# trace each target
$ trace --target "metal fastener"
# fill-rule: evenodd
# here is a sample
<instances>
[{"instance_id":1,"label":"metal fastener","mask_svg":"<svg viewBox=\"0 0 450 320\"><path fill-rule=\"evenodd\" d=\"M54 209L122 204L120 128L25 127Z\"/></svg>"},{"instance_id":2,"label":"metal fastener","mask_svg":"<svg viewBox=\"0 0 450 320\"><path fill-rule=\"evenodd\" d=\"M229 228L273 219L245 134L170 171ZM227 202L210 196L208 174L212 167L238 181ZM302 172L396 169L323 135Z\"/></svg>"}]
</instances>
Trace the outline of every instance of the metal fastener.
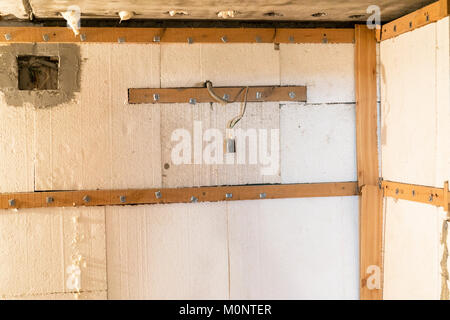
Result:
<instances>
[{"instance_id":1,"label":"metal fastener","mask_svg":"<svg viewBox=\"0 0 450 320\"><path fill-rule=\"evenodd\" d=\"M159 199L163 196L162 195L160 191L156 191L158 192L155 192L155 195L157 199Z\"/></svg>"},{"instance_id":2,"label":"metal fastener","mask_svg":"<svg viewBox=\"0 0 450 320\"><path fill-rule=\"evenodd\" d=\"M9 206L15 206L16 204L16 203L15 199L10 199L8 200Z\"/></svg>"},{"instance_id":3,"label":"metal fastener","mask_svg":"<svg viewBox=\"0 0 450 320\"><path fill-rule=\"evenodd\" d=\"M124 195L120 196L120 201L121 203L125 203L126 201L126 196L122 196Z\"/></svg>"},{"instance_id":4,"label":"metal fastener","mask_svg":"<svg viewBox=\"0 0 450 320\"><path fill-rule=\"evenodd\" d=\"M81 34L80 36L80 40L83 41L87 40L86 39L86 35L85 34Z\"/></svg>"},{"instance_id":5,"label":"metal fastener","mask_svg":"<svg viewBox=\"0 0 450 320\"><path fill-rule=\"evenodd\" d=\"M8 41L10 41L12 38L11 34L8 33L4 35L5 39Z\"/></svg>"},{"instance_id":6,"label":"metal fastener","mask_svg":"<svg viewBox=\"0 0 450 320\"><path fill-rule=\"evenodd\" d=\"M196 100L195 98L190 98L189 101L190 104L195 105L197 101Z\"/></svg>"},{"instance_id":7,"label":"metal fastener","mask_svg":"<svg viewBox=\"0 0 450 320\"><path fill-rule=\"evenodd\" d=\"M399 190L398 187L395 191L396 194L399 194Z\"/></svg>"},{"instance_id":8,"label":"metal fastener","mask_svg":"<svg viewBox=\"0 0 450 320\"><path fill-rule=\"evenodd\" d=\"M160 99L160 95L158 93L154 93L156 94L153 94L153 99L154 101L158 101Z\"/></svg>"},{"instance_id":9,"label":"metal fastener","mask_svg":"<svg viewBox=\"0 0 450 320\"><path fill-rule=\"evenodd\" d=\"M256 92L256 99L261 99L262 97L262 93L260 92Z\"/></svg>"},{"instance_id":10,"label":"metal fastener","mask_svg":"<svg viewBox=\"0 0 450 320\"><path fill-rule=\"evenodd\" d=\"M296 96L295 92L291 91L290 93L289 91L289 97L292 99L294 99Z\"/></svg>"},{"instance_id":11,"label":"metal fastener","mask_svg":"<svg viewBox=\"0 0 450 320\"><path fill-rule=\"evenodd\" d=\"M430 195L429 200L429 202L432 202L433 200L433 195Z\"/></svg>"},{"instance_id":12,"label":"metal fastener","mask_svg":"<svg viewBox=\"0 0 450 320\"><path fill-rule=\"evenodd\" d=\"M154 36L153 38L153 42L160 42L160 36Z\"/></svg>"},{"instance_id":13,"label":"metal fastener","mask_svg":"<svg viewBox=\"0 0 450 320\"><path fill-rule=\"evenodd\" d=\"M125 42L125 38L123 37L119 37L118 39L118 43L124 43Z\"/></svg>"},{"instance_id":14,"label":"metal fastener","mask_svg":"<svg viewBox=\"0 0 450 320\"><path fill-rule=\"evenodd\" d=\"M188 44L192 44L193 42L193 38L189 37L187 39Z\"/></svg>"},{"instance_id":15,"label":"metal fastener","mask_svg":"<svg viewBox=\"0 0 450 320\"><path fill-rule=\"evenodd\" d=\"M265 199L266 197L266 193L260 193L260 197L261 199Z\"/></svg>"},{"instance_id":16,"label":"metal fastener","mask_svg":"<svg viewBox=\"0 0 450 320\"><path fill-rule=\"evenodd\" d=\"M255 39L255 40L257 43L261 43L262 41L261 37L260 36L256 36Z\"/></svg>"},{"instance_id":17,"label":"metal fastener","mask_svg":"<svg viewBox=\"0 0 450 320\"><path fill-rule=\"evenodd\" d=\"M49 204L54 202L54 198L52 197L46 197L46 202Z\"/></svg>"},{"instance_id":18,"label":"metal fastener","mask_svg":"<svg viewBox=\"0 0 450 320\"><path fill-rule=\"evenodd\" d=\"M83 201L87 203L90 202L91 199L90 198L88 195L86 195L83 197Z\"/></svg>"},{"instance_id":19,"label":"metal fastener","mask_svg":"<svg viewBox=\"0 0 450 320\"><path fill-rule=\"evenodd\" d=\"M416 194L415 190L412 190L412 192L413 198Z\"/></svg>"},{"instance_id":20,"label":"metal fastener","mask_svg":"<svg viewBox=\"0 0 450 320\"><path fill-rule=\"evenodd\" d=\"M198 201L198 199L194 196L192 196L190 200L192 200L190 201L194 203Z\"/></svg>"},{"instance_id":21,"label":"metal fastener","mask_svg":"<svg viewBox=\"0 0 450 320\"><path fill-rule=\"evenodd\" d=\"M226 193L226 199L231 199L233 197L232 193Z\"/></svg>"},{"instance_id":22,"label":"metal fastener","mask_svg":"<svg viewBox=\"0 0 450 320\"><path fill-rule=\"evenodd\" d=\"M293 36L289 36L288 41L289 39L289 42L293 43L294 41L294 37Z\"/></svg>"},{"instance_id":23,"label":"metal fastener","mask_svg":"<svg viewBox=\"0 0 450 320\"><path fill-rule=\"evenodd\" d=\"M328 40L325 36L322 40L323 45L324 44L327 44L328 42Z\"/></svg>"},{"instance_id":24,"label":"metal fastener","mask_svg":"<svg viewBox=\"0 0 450 320\"><path fill-rule=\"evenodd\" d=\"M221 38L222 42L227 43L228 41L228 40L227 36L222 36Z\"/></svg>"},{"instance_id":25,"label":"metal fastener","mask_svg":"<svg viewBox=\"0 0 450 320\"><path fill-rule=\"evenodd\" d=\"M44 34L43 36L43 40L47 42L49 39L49 35L48 34Z\"/></svg>"},{"instance_id":26,"label":"metal fastener","mask_svg":"<svg viewBox=\"0 0 450 320\"><path fill-rule=\"evenodd\" d=\"M230 96L229 95L225 93L223 97L223 99L228 101L230 98Z\"/></svg>"}]
</instances>

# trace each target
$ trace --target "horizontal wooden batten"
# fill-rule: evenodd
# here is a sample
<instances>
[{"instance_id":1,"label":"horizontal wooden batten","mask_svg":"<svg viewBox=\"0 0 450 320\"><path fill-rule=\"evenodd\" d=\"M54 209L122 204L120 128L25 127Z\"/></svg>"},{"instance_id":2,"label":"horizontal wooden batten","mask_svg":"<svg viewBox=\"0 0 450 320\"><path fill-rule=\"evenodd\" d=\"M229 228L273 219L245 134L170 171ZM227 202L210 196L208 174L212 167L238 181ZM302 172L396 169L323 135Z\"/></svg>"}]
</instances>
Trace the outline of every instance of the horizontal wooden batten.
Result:
<instances>
[{"instance_id":1,"label":"horizontal wooden batten","mask_svg":"<svg viewBox=\"0 0 450 320\"><path fill-rule=\"evenodd\" d=\"M71 29L62 27L0 27L0 43L115 43L119 42L128 43L244 43L354 43L354 29L329 29L325 28L287 29L265 28L141 28L81 27L79 36L75 36Z\"/></svg>"},{"instance_id":2,"label":"horizontal wooden batten","mask_svg":"<svg viewBox=\"0 0 450 320\"><path fill-rule=\"evenodd\" d=\"M218 102L210 94L207 88L174 88L170 89L150 88L130 88L128 94L128 99L130 104L167 103L203 103ZM306 93L307 90L305 86L288 86L284 87L278 86L264 86L262 87L249 87L246 102L253 102L286 101L306 102L307 98ZM222 98L226 97L231 102L235 102L244 101L246 93L246 87L217 87L212 89L216 95Z\"/></svg>"},{"instance_id":3,"label":"horizontal wooden batten","mask_svg":"<svg viewBox=\"0 0 450 320\"><path fill-rule=\"evenodd\" d=\"M268 185L234 186L206 187L150 189L122 190L97 190L41 192L0 194L0 209L56 207L98 206L119 205L158 204L204 202L216 202L223 201L269 199L296 198L323 197L352 196L358 195L357 182L344 182L342 183L298 184L286 185Z\"/></svg>"},{"instance_id":4,"label":"horizontal wooden batten","mask_svg":"<svg viewBox=\"0 0 450 320\"><path fill-rule=\"evenodd\" d=\"M450 0L440 0L418 10L393 21L382 26L381 40L386 40L397 36L415 29L437 21L444 18L450 14Z\"/></svg>"},{"instance_id":5,"label":"horizontal wooden batten","mask_svg":"<svg viewBox=\"0 0 450 320\"><path fill-rule=\"evenodd\" d=\"M406 200L423 203L436 206L438 207L442 207L446 210L448 210L449 204L449 195L448 184L445 184L444 188L439 188L424 186L401 183L388 181L383 181L382 185L384 192L385 197L393 197L391 198ZM445 185L447 187L445 190Z\"/></svg>"}]
</instances>

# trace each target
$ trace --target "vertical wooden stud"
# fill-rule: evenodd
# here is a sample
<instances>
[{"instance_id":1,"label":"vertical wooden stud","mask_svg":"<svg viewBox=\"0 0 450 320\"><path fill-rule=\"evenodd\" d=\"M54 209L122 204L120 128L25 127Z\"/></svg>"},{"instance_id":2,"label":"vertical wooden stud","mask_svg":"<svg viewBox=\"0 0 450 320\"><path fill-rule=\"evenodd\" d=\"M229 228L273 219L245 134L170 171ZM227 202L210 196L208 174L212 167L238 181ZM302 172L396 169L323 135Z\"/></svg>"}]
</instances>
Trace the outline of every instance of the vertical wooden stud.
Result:
<instances>
[{"instance_id":1,"label":"vertical wooden stud","mask_svg":"<svg viewBox=\"0 0 450 320\"><path fill-rule=\"evenodd\" d=\"M382 250L383 240L382 191L378 184L379 172L378 164L377 125L377 92L376 69L376 34L375 30L368 29L366 25L356 25L355 30L355 52L356 116L357 152L358 184L361 192L360 199L360 299L365 300L382 300L383 270Z\"/></svg>"}]
</instances>

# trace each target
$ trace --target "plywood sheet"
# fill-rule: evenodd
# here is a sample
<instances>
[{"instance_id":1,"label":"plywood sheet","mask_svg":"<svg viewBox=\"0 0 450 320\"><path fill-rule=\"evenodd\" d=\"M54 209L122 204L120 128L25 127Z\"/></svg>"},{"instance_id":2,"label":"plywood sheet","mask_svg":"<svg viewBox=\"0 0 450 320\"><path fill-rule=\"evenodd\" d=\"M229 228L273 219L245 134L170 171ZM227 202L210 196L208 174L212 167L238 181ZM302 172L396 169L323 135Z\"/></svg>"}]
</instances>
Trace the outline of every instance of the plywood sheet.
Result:
<instances>
[{"instance_id":1,"label":"plywood sheet","mask_svg":"<svg viewBox=\"0 0 450 320\"><path fill-rule=\"evenodd\" d=\"M256 161L251 161L249 154L254 149L250 147L249 138L247 140L245 153L247 157L242 163L238 163L238 154L243 155L244 153L239 151L234 155L223 154L217 157L223 162L213 162L206 163L204 154L211 143L204 135L209 129L219 130L223 139L217 142L216 149L218 153L223 152L223 140L226 136L225 130L228 121L239 115L240 103L233 103L225 106L218 104L199 104L195 105L183 104L177 104L161 106L161 120L162 174L163 187L203 186L214 185L232 185L266 183L280 183L279 160L279 111L278 103L248 103L243 119L236 125L235 130L240 129L245 133L253 129L257 136L256 155ZM178 139L172 141L172 134L179 129L186 131L191 139L191 155L189 164L175 164L172 158L172 152L179 143ZM267 141L269 149L269 155L273 155L271 165L262 161L259 152L266 149L259 147L259 141ZM266 174L263 170L268 167L273 168L273 172ZM271 145L272 134L275 140L275 147L272 152ZM258 136L262 130L268 133L266 138ZM231 164L227 164L230 156L233 157ZM235 141L238 145L238 136ZM214 156L215 152L209 153Z\"/></svg>"},{"instance_id":2,"label":"plywood sheet","mask_svg":"<svg viewBox=\"0 0 450 320\"><path fill-rule=\"evenodd\" d=\"M385 240L384 277L384 299L415 299L419 300L426 299L439 299L440 291L440 268L439 263L441 258L440 253L440 234L442 226L442 216L437 208L429 205L401 200L395 200L391 198L385 198L386 221Z\"/></svg>"},{"instance_id":3,"label":"plywood sheet","mask_svg":"<svg viewBox=\"0 0 450 320\"><path fill-rule=\"evenodd\" d=\"M0 214L0 237L2 245L0 251L0 258L2 262L0 266L0 296L19 296L44 295L71 292L72 288L67 288L67 280L68 276L66 268L72 264L72 255L80 254L82 258L81 271L81 290L92 291L105 291L107 287L106 280L106 251L105 228L105 208L55 208L25 209L16 212L12 210ZM72 243L77 234L75 227L78 228L78 243ZM77 224L71 219L78 217Z\"/></svg>"},{"instance_id":4,"label":"plywood sheet","mask_svg":"<svg viewBox=\"0 0 450 320\"><path fill-rule=\"evenodd\" d=\"M296 199L257 201L244 201L228 203L230 247L230 299L359 299L358 260L358 197L341 198Z\"/></svg>"},{"instance_id":5,"label":"plywood sheet","mask_svg":"<svg viewBox=\"0 0 450 320\"><path fill-rule=\"evenodd\" d=\"M344 103L355 102L354 53L354 44L280 44L280 71L281 85L305 85L308 87L307 98L308 103Z\"/></svg>"},{"instance_id":6,"label":"plywood sheet","mask_svg":"<svg viewBox=\"0 0 450 320\"><path fill-rule=\"evenodd\" d=\"M316 105L294 104L286 104L281 107L280 115L281 159L281 183L301 183L324 182L356 181L356 161L355 104Z\"/></svg>"},{"instance_id":7,"label":"plywood sheet","mask_svg":"<svg viewBox=\"0 0 450 320\"><path fill-rule=\"evenodd\" d=\"M435 174L436 170L437 122L436 78L437 74L436 55L436 24L431 24L424 27L381 43L382 103L382 129L381 133L382 151L382 172L385 180L398 181L405 183L442 187L437 185Z\"/></svg>"},{"instance_id":8,"label":"plywood sheet","mask_svg":"<svg viewBox=\"0 0 450 320\"><path fill-rule=\"evenodd\" d=\"M160 186L159 106L150 108L146 105L127 105L128 87L159 86L159 47L145 45L88 45L82 46L83 63L82 67L81 94L73 103L49 109L40 109L35 111L36 115L35 133L36 139L36 190L55 190L125 188L142 188Z\"/></svg>"},{"instance_id":9,"label":"plywood sheet","mask_svg":"<svg viewBox=\"0 0 450 320\"><path fill-rule=\"evenodd\" d=\"M228 299L227 223L225 203L199 203L197 204L182 204L124 207L107 207L108 299Z\"/></svg>"}]
</instances>

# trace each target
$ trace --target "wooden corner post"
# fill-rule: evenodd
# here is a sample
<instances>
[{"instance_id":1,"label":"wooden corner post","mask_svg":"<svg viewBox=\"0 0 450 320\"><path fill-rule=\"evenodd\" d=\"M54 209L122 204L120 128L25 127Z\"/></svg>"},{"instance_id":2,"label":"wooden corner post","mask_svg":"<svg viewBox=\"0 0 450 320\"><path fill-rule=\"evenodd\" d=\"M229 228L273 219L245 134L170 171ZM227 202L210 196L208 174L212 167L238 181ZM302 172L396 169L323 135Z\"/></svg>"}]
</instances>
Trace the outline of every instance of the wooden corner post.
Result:
<instances>
[{"instance_id":1,"label":"wooden corner post","mask_svg":"<svg viewBox=\"0 0 450 320\"><path fill-rule=\"evenodd\" d=\"M360 300L381 300L383 296L383 261L382 257L383 245L383 225L382 204L383 194L379 184L378 151L377 140L377 91L376 68L376 32L365 25L356 25L355 30L355 52L356 116L357 155L358 184L360 191L360 213L359 217L360 231Z\"/></svg>"}]
</instances>

